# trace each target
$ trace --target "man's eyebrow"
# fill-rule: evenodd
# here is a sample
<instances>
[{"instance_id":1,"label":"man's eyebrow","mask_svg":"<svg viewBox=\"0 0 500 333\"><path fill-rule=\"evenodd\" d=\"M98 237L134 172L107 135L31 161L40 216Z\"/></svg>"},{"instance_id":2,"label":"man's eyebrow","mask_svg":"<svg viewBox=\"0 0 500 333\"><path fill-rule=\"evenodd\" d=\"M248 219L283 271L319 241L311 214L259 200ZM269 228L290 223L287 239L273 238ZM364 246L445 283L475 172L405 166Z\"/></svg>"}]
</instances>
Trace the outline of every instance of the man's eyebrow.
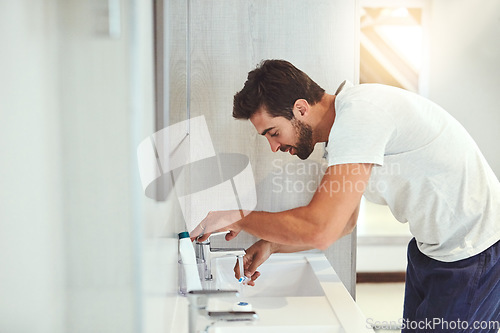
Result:
<instances>
[{"instance_id":1,"label":"man's eyebrow","mask_svg":"<svg viewBox=\"0 0 500 333\"><path fill-rule=\"evenodd\" d=\"M263 136L265 136L267 133L269 131L275 128L273 127L271 127L266 129L260 134Z\"/></svg>"}]
</instances>

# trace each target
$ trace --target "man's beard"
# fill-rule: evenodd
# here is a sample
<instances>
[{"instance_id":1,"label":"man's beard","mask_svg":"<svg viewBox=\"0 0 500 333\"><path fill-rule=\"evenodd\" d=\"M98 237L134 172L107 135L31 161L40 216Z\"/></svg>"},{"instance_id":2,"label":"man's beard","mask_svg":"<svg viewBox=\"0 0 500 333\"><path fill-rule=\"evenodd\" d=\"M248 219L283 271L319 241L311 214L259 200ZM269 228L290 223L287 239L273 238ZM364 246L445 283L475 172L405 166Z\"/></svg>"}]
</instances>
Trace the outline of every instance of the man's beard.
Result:
<instances>
[{"instance_id":1,"label":"man's beard","mask_svg":"<svg viewBox=\"0 0 500 333\"><path fill-rule=\"evenodd\" d=\"M308 158L314 149L313 141L312 136L312 128L311 126L300 121L293 117L291 120L292 125L297 133L298 139L296 146L295 145L296 150L296 154L300 159L304 160Z\"/></svg>"}]
</instances>

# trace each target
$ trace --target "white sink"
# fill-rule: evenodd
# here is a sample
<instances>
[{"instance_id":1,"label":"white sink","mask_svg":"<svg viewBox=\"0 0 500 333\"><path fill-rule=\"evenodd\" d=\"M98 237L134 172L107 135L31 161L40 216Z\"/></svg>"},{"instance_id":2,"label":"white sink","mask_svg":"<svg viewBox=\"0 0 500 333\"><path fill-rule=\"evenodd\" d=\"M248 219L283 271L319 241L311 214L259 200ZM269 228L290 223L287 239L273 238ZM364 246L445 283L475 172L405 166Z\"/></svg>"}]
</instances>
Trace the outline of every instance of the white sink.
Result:
<instances>
[{"instance_id":1,"label":"white sink","mask_svg":"<svg viewBox=\"0 0 500 333\"><path fill-rule=\"evenodd\" d=\"M324 292L310 264L304 256L300 257L292 258L280 256L271 256L258 270L261 274L260 278L256 280L256 286L242 286L235 278L233 268L236 262L235 258L230 257L220 258L216 260L216 288L223 290L238 290L242 293L244 297L293 297L316 296L324 296Z\"/></svg>"},{"instance_id":2,"label":"white sink","mask_svg":"<svg viewBox=\"0 0 500 333\"><path fill-rule=\"evenodd\" d=\"M234 273L235 258L225 257L216 259L212 266L215 279L213 288L224 290L240 290L240 297L220 298L211 298L208 307L209 311L231 311L234 303L241 301L249 302L259 317L258 321L248 324L242 323L220 322L213 326L209 332L220 333L239 332L306 332L310 333L333 332L374 332L367 328L366 320L340 280L324 255L320 253L305 253L292 254L274 254L258 269L262 274L256 281L256 286L243 286L236 281Z\"/></svg>"}]
</instances>

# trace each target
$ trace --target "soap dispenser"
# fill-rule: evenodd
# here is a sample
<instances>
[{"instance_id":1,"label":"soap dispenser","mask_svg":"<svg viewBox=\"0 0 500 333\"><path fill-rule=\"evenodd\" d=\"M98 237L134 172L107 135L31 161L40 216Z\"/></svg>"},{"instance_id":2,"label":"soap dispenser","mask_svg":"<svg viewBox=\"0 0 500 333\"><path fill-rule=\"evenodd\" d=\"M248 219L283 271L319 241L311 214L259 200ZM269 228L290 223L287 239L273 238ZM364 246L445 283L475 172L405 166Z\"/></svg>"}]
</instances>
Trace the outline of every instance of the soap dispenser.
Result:
<instances>
[{"instance_id":1,"label":"soap dispenser","mask_svg":"<svg viewBox=\"0 0 500 333\"><path fill-rule=\"evenodd\" d=\"M179 269L184 269L184 273L186 286L187 291L196 290L202 290L202 287L198 270L197 262L194 249L188 232L182 232L178 234L179 240L179 252L181 259L182 267Z\"/></svg>"}]
</instances>

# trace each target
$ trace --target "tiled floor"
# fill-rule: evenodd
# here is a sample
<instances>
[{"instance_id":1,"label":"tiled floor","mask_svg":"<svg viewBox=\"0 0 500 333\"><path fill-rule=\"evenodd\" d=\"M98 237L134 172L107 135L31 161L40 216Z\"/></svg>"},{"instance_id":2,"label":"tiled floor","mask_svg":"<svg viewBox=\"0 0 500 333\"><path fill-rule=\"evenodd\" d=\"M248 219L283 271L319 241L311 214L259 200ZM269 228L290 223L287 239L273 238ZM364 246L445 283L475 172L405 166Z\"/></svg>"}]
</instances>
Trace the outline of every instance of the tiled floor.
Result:
<instances>
[{"instance_id":1,"label":"tiled floor","mask_svg":"<svg viewBox=\"0 0 500 333\"><path fill-rule=\"evenodd\" d=\"M356 300L363 313L367 319L367 324L371 324L376 330L376 332L389 332L391 333L400 332L399 325L401 321L403 309L404 291L404 283L359 283L356 289Z\"/></svg>"}]
</instances>

